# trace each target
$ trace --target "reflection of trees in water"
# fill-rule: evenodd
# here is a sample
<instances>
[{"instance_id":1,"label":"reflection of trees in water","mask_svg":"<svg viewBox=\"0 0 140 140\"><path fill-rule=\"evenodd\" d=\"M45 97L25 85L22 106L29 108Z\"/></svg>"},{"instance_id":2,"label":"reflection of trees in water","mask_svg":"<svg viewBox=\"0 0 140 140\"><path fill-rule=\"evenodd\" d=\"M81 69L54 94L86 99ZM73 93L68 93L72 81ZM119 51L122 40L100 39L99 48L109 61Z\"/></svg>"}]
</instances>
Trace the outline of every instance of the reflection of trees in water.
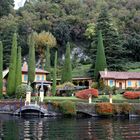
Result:
<instances>
[{"instance_id":1,"label":"reflection of trees in water","mask_svg":"<svg viewBox=\"0 0 140 140\"><path fill-rule=\"evenodd\" d=\"M20 119L21 118L16 119L10 116L10 119L6 120L0 118L0 138L6 140L58 140L128 140L129 139L134 140L132 139L139 140L140 138L140 124L139 120L131 120L125 119L127 120L117 119L118 120L112 119L97 119L89 118L85 119L65 118L67 119L61 118L40 118Z\"/></svg>"},{"instance_id":2,"label":"reflection of trees in water","mask_svg":"<svg viewBox=\"0 0 140 140\"><path fill-rule=\"evenodd\" d=\"M16 122L16 120L9 120L11 121L7 121L3 123L2 124L2 130L1 135L4 140L19 140L20 138L19 132L19 128Z\"/></svg>"}]
</instances>

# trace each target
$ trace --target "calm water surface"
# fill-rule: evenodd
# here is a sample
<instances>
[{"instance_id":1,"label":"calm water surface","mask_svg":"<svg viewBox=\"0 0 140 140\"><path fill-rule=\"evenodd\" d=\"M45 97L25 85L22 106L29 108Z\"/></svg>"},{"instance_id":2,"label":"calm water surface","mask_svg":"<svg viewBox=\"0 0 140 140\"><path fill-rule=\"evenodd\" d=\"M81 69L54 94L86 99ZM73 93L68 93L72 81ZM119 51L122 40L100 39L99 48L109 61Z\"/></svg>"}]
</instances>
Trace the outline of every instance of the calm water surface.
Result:
<instances>
[{"instance_id":1,"label":"calm water surface","mask_svg":"<svg viewBox=\"0 0 140 140\"><path fill-rule=\"evenodd\" d=\"M132 120L124 119L126 120L120 119L99 119L95 118L81 119L75 119L53 118L22 118L5 115L0 115L0 140L140 140L140 119L130 119Z\"/></svg>"}]
</instances>

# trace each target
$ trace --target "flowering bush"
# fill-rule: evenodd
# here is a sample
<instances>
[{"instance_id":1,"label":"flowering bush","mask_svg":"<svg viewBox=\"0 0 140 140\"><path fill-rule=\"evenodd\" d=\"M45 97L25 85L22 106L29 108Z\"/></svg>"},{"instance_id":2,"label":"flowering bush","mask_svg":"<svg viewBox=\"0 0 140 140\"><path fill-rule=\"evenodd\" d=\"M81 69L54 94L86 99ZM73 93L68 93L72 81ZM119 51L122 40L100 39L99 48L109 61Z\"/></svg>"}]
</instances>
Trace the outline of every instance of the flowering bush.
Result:
<instances>
[{"instance_id":1,"label":"flowering bush","mask_svg":"<svg viewBox=\"0 0 140 140\"><path fill-rule=\"evenodd\" d=\"M93 97L98 97L98 90L96 89L86 89L84 90L79 91L74 95L78 98L84 99L88 99L91 94Z\"/></svg>"},{"instance_id":2,"label":"flowering bush","mask_svg":"<svg viewBox=\"0 0 140 140\"><path fill-rule=\"evenodd\" d=\"M100 103L96 104L96 112L100 115L112 115L121 114L125 114L125 115L129 114L129 113L132 109L132 105L128 104L129 103L118 104L104 103Z\"/></svg>"},{"instance_id":3,"label":"flowering bush","mask_svg":"<svg viewBox=\"0 0 140 140\"><path fill-rule=\"evenodd\" d=\"M129 99L136 99L140 98L140 92L127 91L122 95L126 98Z\"/></svg>"},{"instance_id":4,"label":"flowering bush","mask_svg":"<svg viewBox=\"0 0 140 140\"><path fill-rule=\"evenodd\" d=\"M101 115L112 115L113 113L113 105L110 103L100 103L96 104L96 112Z\"/></svg>"}]
</instances>

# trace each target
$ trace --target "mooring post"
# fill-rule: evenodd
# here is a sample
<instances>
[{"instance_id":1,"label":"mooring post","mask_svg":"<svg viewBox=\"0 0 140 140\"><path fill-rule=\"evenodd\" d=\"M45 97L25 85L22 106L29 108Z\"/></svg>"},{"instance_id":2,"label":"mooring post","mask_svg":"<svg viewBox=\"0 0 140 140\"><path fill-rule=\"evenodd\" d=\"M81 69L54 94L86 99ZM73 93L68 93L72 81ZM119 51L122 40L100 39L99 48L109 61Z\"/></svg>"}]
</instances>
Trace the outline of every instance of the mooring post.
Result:
<instances>
[{"instance_id":1,"label":"mooring post","mask_svg":"<svg viewBox=\"0 0 140 140\"><path fill-rule=\"evenodd\" d=\"M21 118L21 114L22 102L22 97L21 95L20 102L20 116Z\"/></svg>"}]
</instances>

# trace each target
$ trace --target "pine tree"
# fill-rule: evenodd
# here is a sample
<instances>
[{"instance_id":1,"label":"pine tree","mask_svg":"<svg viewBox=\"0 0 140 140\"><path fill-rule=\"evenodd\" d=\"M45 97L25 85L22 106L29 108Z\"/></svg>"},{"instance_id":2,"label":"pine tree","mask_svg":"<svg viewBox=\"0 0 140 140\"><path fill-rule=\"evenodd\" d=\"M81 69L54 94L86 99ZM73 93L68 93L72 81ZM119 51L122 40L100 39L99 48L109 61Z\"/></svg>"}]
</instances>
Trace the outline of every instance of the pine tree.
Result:
<instances>
[{"instance_id":1,"label":"pine tree","mask_svg":"<svg viewBox=\"0 0 140 140\"><path fill-rule=\"evenodd\" d=\"M113 24L112 20L109 14L108 13L107 9L103 8L105 9L102 9L97 20L97 23L95 29L96 31L92 46L90 53L93 54L96 52L96 48L95 48L97 41L98 35L98 31L101 30L102 32L103 41L105 49L106 58L109 71L110 70L122 70L123 59L123 55L125 51L123 47L122 46L121 40L119 34L117 30ZM94 56L93 61L95 58Z\"/></svg>"},{"instance_id":2,"label":"pine tree","mask_svg":"<svg viewBox=\"0 0 140 140\"><path fill-rule=\"evenodd\" d=\"M7 94L10 96L15 94L15 82L16 72L16 68L17 54L17 35L18 34L14 33L13 38L11 52L10 64L9 71L8 79L7 84Z\"/></svg>"},{"instance_id":3,"label":"pine tree","mask_svg":"<svg viewBox=\"0 0 140 140\"><path fill-rule=\"evenodd\" d=\"M50 48L48 46L46 52L46 57L45 70L49 72L50 72L50 74L48 74L46 80L51 81L51 70L50 61Z\"/></svg>"},{"instance_id":4,"label":"pine tree","mask_svg":"<svg viewBox=\"0 0 140 140\"><path fill-rule=\"evenodd\" d=\"M18 47L17 61L16 70L16 89L17 87L17 86L21 85L22 81L22 75L21 66L22 68L21 59L21 47Z\"/></svg>"},{"instance_id":5,"label":"pine tree","mask_svg":"<svg viewBox=\"0 0 140 140\"><path fill-rule=\"evenodd\" d=\"M28 83L32 83L34 81L35 75L35 47L34 34L30 34L32 35L29 35L28 41L30 42L28 42L29 48L29 53L28 68Z\"/></svg>"},{"instance_id":6,"label":"pine tree","mask_svg":"<svg viewBox=\"0 0 140 140\"><path fill-rule=\"evenodd\" d=\"M70 55L70 46L69 41L66 46L65 62L64 63L62 74L61 81L62 83L67 82L71 82L72 80L72 69Z\"/></svg>"},{"instance_id":7,"label":"pine tree","mask_svg":"<svg viewBox=\"0 0 140 140\"><path fill-rule=\"evenodd\" d=\"M98 39L97 52L95 65L95 69L94 74L96 81L98 80L98 75L99 71L104 71L105 68L107 68L106 59L104 49L102 35L101 31L99 31Z\"/></svg>"},{"instance_id":8,"label":"pine tree","mask_svg":"<svg viewBox=\"0 0 140 140\"><path fill-rule=\"evenodd\" d=\"M56 80L57 76L56 78L57 65L57 52L55 52L55 56L54 67L53 75L53 79L52 92L53 96L57 95L56 94Z\"/></svg>"},{"instance_id":9,"label":"pine tree","mask_svg":"<svg viewBox=\"0 0 140 140\"><path fill-rule=\"evenodd\" d=\"M3 70L3 46L1 40L0 43L0 98L2 96L3 88L3 78L2 74Z\"/></svg>"}]
</instances>

